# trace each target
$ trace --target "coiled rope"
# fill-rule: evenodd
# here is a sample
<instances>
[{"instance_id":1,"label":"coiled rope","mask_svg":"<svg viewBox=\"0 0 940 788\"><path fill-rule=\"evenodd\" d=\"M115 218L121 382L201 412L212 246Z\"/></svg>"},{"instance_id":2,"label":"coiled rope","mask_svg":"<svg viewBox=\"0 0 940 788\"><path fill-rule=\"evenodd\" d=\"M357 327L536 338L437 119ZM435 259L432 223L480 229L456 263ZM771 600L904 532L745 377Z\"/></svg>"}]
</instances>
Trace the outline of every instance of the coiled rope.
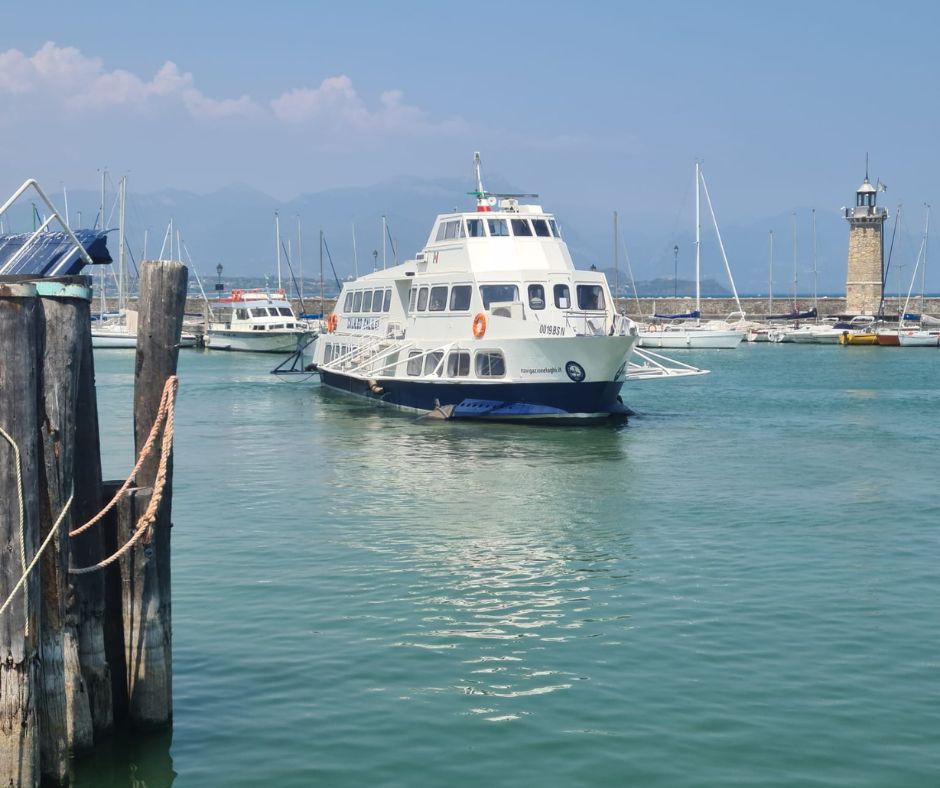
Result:
<instances>
[{"instance_id":1,"label":"coiled rope","mask_svg":"<svg viewBox=\"0 0 940 788\"><path fill-rule=\"evenodd\" d=\"M147 440L141 450L139 459L128 479L105 508L97 515L82 526L70 532L70 536L74 536L84 531L100 520L104 515L128 489L132 480L151 451L160 427L164 425L160 457L152 494L146 510L139 519L135 531L127 542L112 555L90 566L78 568L73 567L69 569L69 574L80 575L98 571L113 563L130 550L150 526L154 523L162 498L167 476L168 463L172 448L174 425L174 406L178 383L178 378L174 375L167 378L161 399L159 409Z\"/></svg>"},{"instance_id":2,"label":"coiled rope","mask_svg":"<svg viewBox=\"0 0 940 788\"><path fill-rule=\"evenodd\" d=\"M73 537L85 531L102 519L128 489L145 460L151 453L161 426L164 426L161 444L161 452L152 495L147 508L139 519L134 533L124 545L109 557L88 567L70 568L68 573L76 575L86 574L100 570L114 562L131 549L156 518L166 481L169 457L171 453L174 427L174 407L178 384L178 376L172 375L167 378L156 417L136 464L128 478L104 509L80 527L70 531L68 536ZM20 555L23 574L0 608L0 616L6 611L16 594L22 587L65 518L74 498L74 489L53 526L27 567L25 554L24 491L19 447L10 435L0 426L0 435L8 441L13 449L19 512ZM26 618L26 635L29 635L28 597L24 594L24 602Z\"/></svg>"}]
</instances>

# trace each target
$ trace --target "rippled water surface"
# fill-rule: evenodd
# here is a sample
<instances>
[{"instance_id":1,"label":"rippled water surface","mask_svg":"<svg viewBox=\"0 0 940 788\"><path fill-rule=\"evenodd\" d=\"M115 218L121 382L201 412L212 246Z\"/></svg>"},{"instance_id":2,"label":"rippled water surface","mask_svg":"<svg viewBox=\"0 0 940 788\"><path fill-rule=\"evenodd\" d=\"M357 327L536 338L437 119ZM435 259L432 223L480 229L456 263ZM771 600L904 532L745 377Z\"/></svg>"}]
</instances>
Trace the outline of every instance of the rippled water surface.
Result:
<instances>
[{"instance_id":1,"label":"rippled water surface","mask_svg":"<svg viewBox=\"0 0 940 788\"><path fill-rule=\"evenodd\" d=\"M628 384L623 397L639 414L623 427L548 428L418 421L314 387L278 382L263 355L182 352L173 508L174 729L171 743L158 737L81 768L82 784L160 786L717 785L932 786L940 784L940 351L774 345L675 355L714 370L702 378ZM96 354L106 477L121 478L131 466L132 352Z\"/></svg>"}]
</instances>

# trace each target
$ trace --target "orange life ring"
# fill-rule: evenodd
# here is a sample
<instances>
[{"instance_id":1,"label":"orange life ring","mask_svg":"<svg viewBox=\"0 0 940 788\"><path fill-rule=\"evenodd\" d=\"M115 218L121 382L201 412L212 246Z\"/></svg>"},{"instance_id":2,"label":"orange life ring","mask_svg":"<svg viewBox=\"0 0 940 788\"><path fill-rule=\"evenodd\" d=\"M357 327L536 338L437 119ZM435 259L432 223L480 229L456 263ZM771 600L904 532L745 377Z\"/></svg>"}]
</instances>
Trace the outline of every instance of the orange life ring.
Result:
<instances>
[{"instance_id":1,"label":"orange life ring","mask_svg":"<svg viewBox=\"0 0 940 788\"><path fill-rule=\"evenodd\" d=\"M480 339L485 335L486 329L486 318L485 314L481 312L482 313L477 313L473 320L472 329L473 335L476 339Z\"/></svg>"},{"instance_id":2,"label":"orange life ring","mask_svg":"<svg viewBox=\"0 0 940 788\"><path fill-rule=\"evenodd\" d=\"M327 321L327 325L328 333L332 333L336 331L338 324L338 317L336 313L332 313L329 317Z\"/></svg>"}]
</instances>

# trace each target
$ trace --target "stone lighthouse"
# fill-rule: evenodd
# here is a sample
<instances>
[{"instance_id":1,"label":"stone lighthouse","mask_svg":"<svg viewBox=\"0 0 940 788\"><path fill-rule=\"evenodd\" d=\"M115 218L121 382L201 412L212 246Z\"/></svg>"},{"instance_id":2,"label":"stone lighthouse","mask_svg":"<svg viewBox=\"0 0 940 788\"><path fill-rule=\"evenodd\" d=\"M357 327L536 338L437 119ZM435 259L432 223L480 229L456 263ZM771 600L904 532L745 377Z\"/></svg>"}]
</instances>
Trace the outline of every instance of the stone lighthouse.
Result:
<instances>
[{"instance_id":1,"label":"stone lighthouse","mask_svg":"<svg viewBox=\"0 0 940 788\"><path fill-rule=\"evenodd\" d=\"M880 310L882 301L884 277L883 268L883 228L887 215L886 209L876 205L877 188L870 183L867 173L865 179L856 194L856 204L854 208L845 208L845 217L850 226L845 308L847 313L876 315Z\"/></svg>"}]
</instances>

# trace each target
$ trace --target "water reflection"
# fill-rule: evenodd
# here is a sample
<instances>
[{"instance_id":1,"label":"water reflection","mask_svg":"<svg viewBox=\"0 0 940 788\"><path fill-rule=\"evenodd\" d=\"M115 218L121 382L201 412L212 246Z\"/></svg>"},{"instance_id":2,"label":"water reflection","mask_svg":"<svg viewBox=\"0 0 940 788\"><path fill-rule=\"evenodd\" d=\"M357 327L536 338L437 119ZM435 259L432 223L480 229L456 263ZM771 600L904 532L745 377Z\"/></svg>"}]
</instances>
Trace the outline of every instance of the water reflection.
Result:
<instances>
[{"instance_id":1,"label":"water reflection","mask_svg":"<svg viewBox=\"0 0 940 788\"><path fill-rule=\"evenodd\" d=\"M74 780L71 784L76 788L167 788L173 784L176 776L171 755L172 731L165 731L145 735L140 733L129 736L122 735L96 744L94 752L76 760Z\"/></svg>"},{"instance_id":2,"label":"water reflection","mask_svg":"<svg viewBox=\"0 0 940 788\"><path fill-rule=\"evenodd\" d=\"M323 489L347 488L324 503L330 521L337 524L334 538L360 556L348 561L361 580L357 591L370 603L361 625L375 628L377 616L385 621L388 647L436 654L445 661L414 690L414 694L457 693L468 699L461 712L501 723L524 717L532 707L516 699L571 690L592 677L576 654L584 641L619 643L629 614L623 601L633 555L631 530L611 505L611 497L621 500L633 480L628 431L594 427L557 429L522 426L431 422L342 400L334 401L344 412L330 414L331 446L349 446L353 451L333 451ZM320 411L333 411L334 397L330 393L317 402Z\"/></svg>"}]
</instances>

